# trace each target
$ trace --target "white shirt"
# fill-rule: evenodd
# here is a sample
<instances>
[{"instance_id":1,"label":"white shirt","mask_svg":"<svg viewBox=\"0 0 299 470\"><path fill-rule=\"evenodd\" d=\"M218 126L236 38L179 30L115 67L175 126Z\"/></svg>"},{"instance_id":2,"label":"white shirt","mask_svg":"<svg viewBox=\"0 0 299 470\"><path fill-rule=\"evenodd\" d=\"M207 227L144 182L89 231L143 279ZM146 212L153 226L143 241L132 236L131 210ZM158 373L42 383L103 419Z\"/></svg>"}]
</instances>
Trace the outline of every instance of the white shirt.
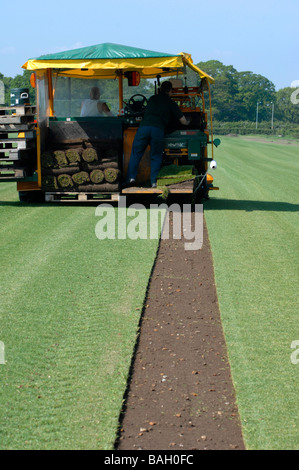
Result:
<instances>
[{"instance_id":1,"label":"white shirt","mask_svg":"<svg viewBox=\"0 0 299 470\"><path fill-rule=\"evenodd\" d=\"M104 114L103 111L99 112L98 105L99 102L101 104L100 108L102 111L102 106L104 103L97 100L87 99L83 101L81 111L80 117L92 116L101 116Z\"/></svg>"}]
</instances>

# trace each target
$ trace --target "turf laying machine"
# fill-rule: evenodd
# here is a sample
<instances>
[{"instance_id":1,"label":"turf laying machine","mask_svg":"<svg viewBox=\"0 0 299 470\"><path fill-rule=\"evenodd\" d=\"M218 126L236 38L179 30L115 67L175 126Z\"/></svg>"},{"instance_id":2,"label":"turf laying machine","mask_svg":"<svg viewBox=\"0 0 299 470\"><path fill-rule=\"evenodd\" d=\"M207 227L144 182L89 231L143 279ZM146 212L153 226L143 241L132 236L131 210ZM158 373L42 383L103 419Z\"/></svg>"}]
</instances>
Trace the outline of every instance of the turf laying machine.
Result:
<instances>
[{"instance_id":1,"label":"turf laying machine","mask_svg":"<svg viewBox=\"0 0 299 470\"><path fill-rule=\"evenodd\" d=\"M191 56L185 53L174 55L108 43L29 59L22 67L32 72L31 83L36 89L36 108L25 101L0 109L0 181L16 181L21 201L77 201L118 200L121 194L189 194L198 201L208 196L210 190L219 189L213 186L213 178L209 173L209 168L214 166L214 147L219 145L220 141L213 138L210 95L210 85L214 80L193 64ZM122 189L122 183L125 179L133 140L146 108L148 98L155 93L159 93L160 85L165 78L173 83L172 99L176 101L186 117L192 117L188 128L176 122L171 124L165 136L164 157L156 188L151 188L149 184L150 168L149 148L147 149L140 164L135 188ZM101 115L89 115L82 112L82 103L90 97L90 90L96 88L100 90ZM194 84L190 86L187 69L192 71ZM208 156L208 145L211 145L211 156Z\"/></svg>"}]
</instances>

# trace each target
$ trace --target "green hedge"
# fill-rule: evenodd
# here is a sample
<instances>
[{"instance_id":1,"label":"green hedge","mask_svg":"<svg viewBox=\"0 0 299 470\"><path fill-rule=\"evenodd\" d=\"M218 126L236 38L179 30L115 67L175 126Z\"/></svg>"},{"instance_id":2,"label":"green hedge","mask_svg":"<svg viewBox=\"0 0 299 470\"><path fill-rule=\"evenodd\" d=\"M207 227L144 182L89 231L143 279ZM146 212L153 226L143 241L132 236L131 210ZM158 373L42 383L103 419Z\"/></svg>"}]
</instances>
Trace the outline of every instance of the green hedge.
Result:
<instances>
[{"instance_id":1,"label":"green hedge","mask_svg":"<svg viewBox=\"0 0 299 470\"><path fill-rule=\"evenodd\" d=\"M299 126L294 124L277 121L274 122L274 128L272 129L270 124L264 122L258 123L258 128L256 128L256 123L248 121L226 122L213 121L213 134L226 135L230 134L243 135L255 134L258 135L268 135L287 136L295 138L299 138Z\"/></svg>"}]
</instances>

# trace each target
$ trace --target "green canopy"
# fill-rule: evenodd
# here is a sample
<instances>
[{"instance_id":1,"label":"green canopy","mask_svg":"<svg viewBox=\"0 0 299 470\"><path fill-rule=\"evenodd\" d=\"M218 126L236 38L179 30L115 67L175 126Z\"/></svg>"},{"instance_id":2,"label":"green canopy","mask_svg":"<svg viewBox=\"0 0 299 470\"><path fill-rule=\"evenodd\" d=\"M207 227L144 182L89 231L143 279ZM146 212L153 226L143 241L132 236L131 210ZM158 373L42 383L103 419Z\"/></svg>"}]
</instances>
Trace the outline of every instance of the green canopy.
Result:
<instances>
[{"instance_id":1,"label":"green canopy","mask_svg":"<svg viewBox=\"0 0 299 470\"><path fill-rule=\"evenodd\" d=\"M166 76L179 73L183 73L186 65L193 69L199 74L201 78L207 78L212 84L213 78L203 72L194 65L190 55L185 53L173 54L159 52L122 45L110 43L105 43L96 45L57 53L44 55L37 58L29 59L22 67L31 71L39 70L52 69L56 74L67 76L85 78L115 78L120 72L131 71L138 71L143 78L149 78L154 77L158 74Z\"/></svg>"},{"instance_id":2,"label":"green canopy","mask_svg":"<svg viewBox=\"0 0 299 470\"><path fill-rule=\"evenodd\" d=\"M122 45L111 43L105 43L76 49L52 54L43 55L35 59L39 61L51 60L55 61L60 60L86 60L109 59L150 58L173 57L177 54L172 54L153 51L139 48Z\"/></svg>"}]
</instances>

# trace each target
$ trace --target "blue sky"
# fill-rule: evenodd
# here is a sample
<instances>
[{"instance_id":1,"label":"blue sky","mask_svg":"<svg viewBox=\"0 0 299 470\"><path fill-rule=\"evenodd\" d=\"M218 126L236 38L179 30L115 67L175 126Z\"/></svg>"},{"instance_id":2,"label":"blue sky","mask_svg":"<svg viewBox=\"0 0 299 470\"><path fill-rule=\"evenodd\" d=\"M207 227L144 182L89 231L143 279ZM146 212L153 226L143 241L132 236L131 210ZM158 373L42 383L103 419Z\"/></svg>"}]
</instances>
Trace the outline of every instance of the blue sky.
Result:
<instances>
[{"instance_id":1,"label":"blue sky","mask_svg":"<svg viewBox=\"0 0 299 470\"><path fill-rule=\"evenodd\" d=\"M253 0L249 1L223 0L206 1L198 0L153 0L149 1L131 0L55 0L40 2L26 2L22 0L15 0L11 3L6 0L2 0L0 7L1 20L0 39L0 72L7 76L14 76L23 72L21 67L28 59L47 53L52 53L106 42L110 42L170 53L189 52L195 62L217 59L226 65L232 65L239 71L251 71L264 76L273 82L277 90L287 86L299 78L299 51L298 30L299 0Z\"/></svg>"}]
</instances>

